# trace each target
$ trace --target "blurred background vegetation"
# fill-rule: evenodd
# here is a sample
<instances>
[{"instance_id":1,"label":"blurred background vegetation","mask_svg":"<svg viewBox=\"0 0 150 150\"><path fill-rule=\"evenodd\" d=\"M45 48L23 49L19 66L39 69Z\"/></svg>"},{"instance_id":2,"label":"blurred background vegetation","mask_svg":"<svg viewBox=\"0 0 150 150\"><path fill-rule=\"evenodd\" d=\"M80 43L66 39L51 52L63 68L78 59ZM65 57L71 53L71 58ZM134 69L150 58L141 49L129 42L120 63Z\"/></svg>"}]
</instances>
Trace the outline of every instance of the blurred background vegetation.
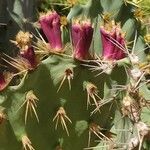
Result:
<instances>
[{"instance_id":1,"label":"blurred background vegetation","mask_svg":"<svg viewBox=\"0 0 150 150\"><path fill-rule=\"evenodd\" d=\"M89 0L39 0L40 5L39 8L40 11L45 11L51 8L56 7L60 7L64 8L64 7L69 5L70 4L81 3L79 4L84 4ZM139 4L142 9L144 9L144 10L149 12L150 14L150 0L124 0L127 1Z\"/></svg>"},{"instance_id":2,"label":"blurred background vegetation","mask_svg":"<svg viewBox=\"0 0 150 150\"><path fill-rule=\"evenodd\" d=\"M50 9L52 9L56 10L59 14L63 15L67 15L69 12L71 7L76 4L78 3L80 4L84 4L89 0L40 0L39 10L40 12L44 12Z\"/></svg>"},{"instance_id":3,"label":"blurred background vegetation","mask_svg":"<svg viewBox=\"0 0 150 150\"><path fill-rule=\"evenodd\" d=\"M144 21L147 26L147 32L150 33L150 0L143 0L140 4L140 6L142 10L144 13Z\"/></svg>"}]
</instances>

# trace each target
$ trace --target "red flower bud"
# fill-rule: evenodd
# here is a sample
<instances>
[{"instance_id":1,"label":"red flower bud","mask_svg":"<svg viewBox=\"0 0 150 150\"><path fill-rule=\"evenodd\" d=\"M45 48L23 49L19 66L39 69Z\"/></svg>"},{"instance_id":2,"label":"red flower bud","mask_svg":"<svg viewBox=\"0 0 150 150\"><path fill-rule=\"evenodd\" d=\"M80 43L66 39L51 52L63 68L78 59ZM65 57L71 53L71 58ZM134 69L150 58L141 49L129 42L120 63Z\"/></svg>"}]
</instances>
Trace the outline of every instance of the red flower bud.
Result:
<instances>
[{"instance_id":1,"label":"red flower bud","mask_svg":"<svg viewBox=\"0 0 150 150\"><path fill-rule=\"evenodd\" d=\"M89 55L89 49L91 44L93 33L93 29L90 23L88 22L83 22L82 24L80 23L76 23L72 25L71 30L72 38L72 42L74 50L74 54L73 52L74 58L81 60L86 59L87 59Z\"/></svg>"},{"instance_id":2,"label":"red flower bud","mask_svg":"<svg viewBox=\"0 0 150 150\"><path fill-rule=\"evenodd\" d=\"M21 57L25 58L29 63L31 67L31 68L35 68L37 66L37 62L35 54L33 47L30 47L26 50L24 50L20 52Z\"/></svg>"},{"instance_id":3,"label":"red flower bud","mask_svg":"<svg viewBox=\"0 0 150 150\"><path fill-rule=\"evenodd\" d=\"M13 74L8 72L5 72L1 73L0 71L0 91L4 90L8 85L13 77Z\"/></svg>"},{"instance_id":4,"label":"red flower bud","mask_svg":"<svg viewBox=\"0 0 150 150\"><path fill-rule=\"evenodd\" d=\"M61 36L61 28L60 17L56 12L52 12L45 15L42 15L39 20L41 27L49 42L51 48L58 52L62 51L63 47Z\"/></svg>"},{"instance_id":5,"label":"red flower bud","mask_svg":"<svg viewBox=\"0 0 150 150\"><path fill-rule=\"evenodd\" d=\"M113 25L112 25L111 29L107 30L106 31L105 27L101 27L100 30L101 35L102 39L103 53L104 54L102 54L105 59L118 60L124 58L126 56L124 51L125 43L125 39L121 32L121 30L119 26Z\"/></svg>"}]
</instances>

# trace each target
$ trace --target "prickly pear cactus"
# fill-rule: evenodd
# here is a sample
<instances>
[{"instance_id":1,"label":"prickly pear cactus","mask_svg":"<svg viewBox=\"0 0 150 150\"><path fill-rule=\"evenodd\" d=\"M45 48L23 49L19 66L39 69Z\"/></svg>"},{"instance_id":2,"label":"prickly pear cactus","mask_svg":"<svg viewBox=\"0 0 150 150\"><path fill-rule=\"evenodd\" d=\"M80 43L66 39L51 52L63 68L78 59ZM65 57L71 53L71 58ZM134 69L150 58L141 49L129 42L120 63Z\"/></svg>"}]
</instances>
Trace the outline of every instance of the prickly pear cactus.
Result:
<instances>
[{"instance_id":1,"label":"prickly pear cactus","mask_svg":"<svg viewBox=\"0 0 150 150\"><path fill-rule=\"evenodd\" d=\"M0 146L1 150L18 150L23 149L28 150L75 150L90 149L99 150L103 149L107 150L118 149L129 150L140 149L150 149L149 143L150 131L149 125L150 121L149 116L150 99L148 85L149 81L146 76L149 76L149 41L144 39L141 34L141 26L140 17L136 12L139 6L133 2L121 0L90 0L84 5L73 2L69 13L67 17L61 16L53 10L40 14L39 19L36 24L40 27L36 28L33 23L36 33L29 33L29 31L20 31L11 42L19 49L15 58L4 53L1 54L2 67L0 75Z\"/></svg>"}]
</instances>

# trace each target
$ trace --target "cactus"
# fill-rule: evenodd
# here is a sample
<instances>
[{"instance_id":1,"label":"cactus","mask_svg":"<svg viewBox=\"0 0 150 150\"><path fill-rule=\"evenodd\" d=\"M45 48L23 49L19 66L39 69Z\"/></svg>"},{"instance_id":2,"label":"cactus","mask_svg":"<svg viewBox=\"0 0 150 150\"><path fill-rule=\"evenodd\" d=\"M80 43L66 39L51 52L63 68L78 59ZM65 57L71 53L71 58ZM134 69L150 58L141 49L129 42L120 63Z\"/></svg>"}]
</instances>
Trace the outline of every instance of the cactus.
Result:
<instances>
[{"instance_id":1,"label":"cactus","mask_svg":"<svg viewBox=\"0 0 150 150\"><path fill-rule=\"evenodd\" d=\"M2 67L0 75L0 126L1 130L0 135L0 148L6 150L18 150L23 149L28 150L75 150L88 149L99 150L104 149L108 150L113 149L122 149L126 150L143 149L150 149L149 139L150 131L149 125L150 121L149 116L149 98L150 91L148 87L149 79L146 78L149 74L149 52L146 52L149 47L148 38L143 39L140 20L135 12L139 6L133 2L121 0L90 0L84 5L73 3L67 18L63 18L56 12L52 10L39 16L39 20L35 23L42 29L37 28L33 22L29 22L37 32L32 34L26 31L20 31L10 42L19 49L14 57L5 53L1 54ZM12 17L18 25L25 29L25 25L21 17L14 18L14 13ZM38 31L42 30L45 37ZM15 5L21 1L16 0ZM23 11L17 14L23 15Z\"/></svg>"}]
</instances>

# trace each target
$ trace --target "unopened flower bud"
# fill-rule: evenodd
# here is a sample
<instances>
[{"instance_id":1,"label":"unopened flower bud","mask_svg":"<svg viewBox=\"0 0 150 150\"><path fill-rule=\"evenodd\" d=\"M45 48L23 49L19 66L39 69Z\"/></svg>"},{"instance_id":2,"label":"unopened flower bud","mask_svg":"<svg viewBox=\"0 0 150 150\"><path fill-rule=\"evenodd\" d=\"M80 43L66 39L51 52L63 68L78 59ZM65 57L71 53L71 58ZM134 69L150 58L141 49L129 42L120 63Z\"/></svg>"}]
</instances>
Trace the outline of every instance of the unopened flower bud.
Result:
<instances>
[{"instance_id":1,"label":"unopened flower bud","mask_svg":"<svg viewBox=\"0 0 150 150\"><path fill-rule=\"evenodd\" d=\"M35 68L37 66L37 62L35 54L33 47L29 47L29 48L25 50L20 52L20 55L28 61L31 67L31 68Z\"/></svg>"},{"instance_id":2,"label":"unopened flower bud","mask_svg":"<svg viewBox=\"0 0 150 150\"><path fill-rule=\"evenodd\" d=\"M102 54L104 58L104 59L117 60L124 58L126 56L124 51L125 43L125 39L123 35L119 26L114 24L115 25L111 25L109 28L104 26L105 27L101 27L100 30L102 41L103 50L103 54Z\"/></svg>"},{"instance_id":3,"label":"unopened flower bud","mask_svg":"<svg viewBox=\"0 0 150 150\"><path fill-rule=\"evenodd\" d=\"M74 50L73 56L75 56L73 57L79 60L87 59L89 55L89 50L91 43L93 35L93 29L91 23L89 21L87 21L85 22L74 23L71 28L72 38L72 42Z\"/></svg>"},{"instance_id":4,"label":"unopened flower bud","mask_svg":"<svg viewBox=\"0 0 150 150\"><path fill-rule=\"evenodd\" d=\"M58 52L62 52L63 48L63 46L61 36L61 29L60 16L55 12L50 12L46 14L41 16L39 20L41 27L49 42L50 46L54 51Z\"/></svg>"}]
</instances>

